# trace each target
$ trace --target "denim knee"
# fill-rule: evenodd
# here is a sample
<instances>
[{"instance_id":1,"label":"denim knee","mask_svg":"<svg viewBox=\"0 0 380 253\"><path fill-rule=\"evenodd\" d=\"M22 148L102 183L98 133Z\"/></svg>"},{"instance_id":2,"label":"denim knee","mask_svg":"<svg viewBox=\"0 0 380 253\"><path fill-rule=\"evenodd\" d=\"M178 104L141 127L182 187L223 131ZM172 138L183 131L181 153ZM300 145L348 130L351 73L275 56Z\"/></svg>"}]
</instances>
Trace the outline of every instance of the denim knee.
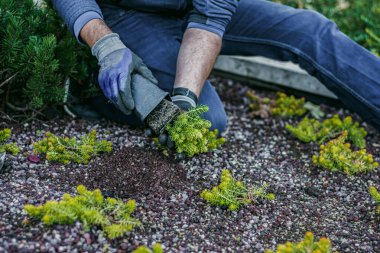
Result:
<instances>
[{"instance_id":1,"label":"denim knee","mask_svg":"<svg viewBox=\"0 0 380 253\"><path fill-rule=\"evenodd\" d=\"M202 117L203 118L210 121L212 126L211 125L211 130L217 129L219 134L223 133L226 129L228 124L228 118L226 113L223 107L222 107L215 109L216 108L211 108L214 110L206 112Z\"/></svg>"}]
</instances>

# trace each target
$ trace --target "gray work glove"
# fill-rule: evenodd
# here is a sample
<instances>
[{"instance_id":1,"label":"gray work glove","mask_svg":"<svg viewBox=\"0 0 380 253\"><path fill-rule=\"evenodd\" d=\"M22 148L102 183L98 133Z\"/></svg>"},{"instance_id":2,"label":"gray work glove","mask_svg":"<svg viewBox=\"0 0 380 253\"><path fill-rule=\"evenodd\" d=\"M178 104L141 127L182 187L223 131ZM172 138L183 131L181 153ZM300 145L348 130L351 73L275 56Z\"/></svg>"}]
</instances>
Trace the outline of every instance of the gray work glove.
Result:
<instances>
[{"instance_id":1,"label":"gray work glove","mask_svg":"<svg viewBox=\"0 0 380 253\"><path fill-rule=\"evenodd\" d=\"M124 45L117 34L113 33L105 36L95 43L92 49L92 54L97 57L100 70L98 78L99 84L105 96L120 110L127 115L131 114L135 107L135 103L132 94L132 90L131 83L133 74L138 74L151 82L152 84L157 85L157 81L154 77L152 73L143 62L143 61ZM135 85L140 86L137 82Z\"/></svg>"}]
</instances>

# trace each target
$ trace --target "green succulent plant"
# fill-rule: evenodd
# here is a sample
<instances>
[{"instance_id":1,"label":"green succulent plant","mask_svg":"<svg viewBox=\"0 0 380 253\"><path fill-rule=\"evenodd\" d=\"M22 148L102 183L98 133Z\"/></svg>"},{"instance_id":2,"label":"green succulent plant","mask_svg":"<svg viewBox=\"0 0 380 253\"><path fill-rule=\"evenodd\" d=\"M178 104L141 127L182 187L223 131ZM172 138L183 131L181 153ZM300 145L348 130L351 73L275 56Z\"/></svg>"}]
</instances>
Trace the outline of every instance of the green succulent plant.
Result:
<instances>
[{"instance_id":1,"label":"green succulent plant","mask_svg":"<svg viewBox=\"0 0 380 253\"><path fill-rule=\"evenodd\" d=\"M307 111L304 107L305 102L305 98L296 99L293 95L289 96L288 97L285 93L279 92L278 91L277 96L277 97L274 104L271 109L272 114L276 116L285 117L300 116L304 115Z\"/></svg>"},{"instance_id":2,"label":"green succulent plant","mask_svg":"<svg viewBox=\"0 0 380 253\"><path fill-rule=\"evenodd\" d=\"M228 169L223 169L219 185L214 187L210 190L203 190L200 196L207 202L211 204L216 206L227 207L231 211L236 211L242 206L250 204L255 202L259 198L263 199L274 200L276 195L266 192L268 186L265 184L259 187L247 187L243 182L235 180Z\"/></svg>"},{"instance_id":3,"label":"green succulent plant","mask_svg":"<svg viewBox=\"0 0 380 253\"><path fill-rule=\"evenodd\" d=\"M177 153L182 153L190 157L191 157L197 154L204 153L217 148L225 142L225 138L218 138L218 131L216 130L210 131L211 123L210 121L201 118L201 114L208 111L208 106L200 106L190 110L181 114L176 118L172 124L167 125L166 129L172 141L174 142Z\"/></svg>"},{"instance_id":4,"label":"green succulent plant","mask_svg":"<svg viewBox=\"0 0 380 253\"><path fill-rule=\"evenodd\" d=\"M48 201L43 205L38 206L30 205L25 205L24 209L30 217L40 220L47 225L64 224L73 224L77 221L80 221L83 225L85 230L89 230L93 226L100 226L110 239L123 236L126 232L131 231L135 226L140 226L140 222L136 219L131 217L131 215L135 209L137 203L133 200L130 200L126 203L120 200L113 198L104 198L104 197L99 189L92 191L87 190L83 185L79 185L77 188L78 195L73 197L68 194L64 194L61 201Z\"/></svg>"},{"instance_id":5,"label":"green succulent plant","mask_svg":"<svg viewBox=\"0 0 380 253\"><path fill-rule=\"evenodd\" d=\"M370 186L369 188L369 192L375 202L378 206L376 211L378 212L376 213L380 215L380 194L378 190L373 186Z\"/></svg>"},{"instance_id":6,"label":"green succulent plant","mask_svg":"<svg viewBox=\"0 0 380 253\"><path fill-rule=\"evenodd\" d=\"M137 249L132 252L135 253L164 253L164 249L162 248L161 244L157 243L152 246L152 249L149 249L149 248L145 246L141 246L137 248Z\"/></svg>"},{"instance_id":7,"label":"green succulent plant","mask_svg":"<svg viewBox=\"0 0 380 253\"><path fill-rule=\"evenodd\" d=\"M19 148L16 143L6 143L10 137L12 132L11 129L7 128L0 130L0 154L5 152L10 153L13 155L17 155L19 152Z\"/></svg>"},{"instance_id":8,"label":"green succulent plant","mask_svg":"<svg viewBox=\"0 0 380 253\"><path fill-rule=\"evenodd\" d=\"M366 145L365 136L368 134L364 128L360 127L358 122L353 122L352 117L348 115L345 119L341 120L337 114L332 117L321 122L315 119L310 119L306 117L300 122L295 126L288 124L286 125L286 129L294 136L300 140L304 142L315 142L322 143L328 140L336 137L344 131L348 132L347 138L355 145L360 148L364 148Z\"/></svg>"},{"instance_id":9,"label":"green succulent plant","mask_svg":"<svg viewBox=\"0 0 380 253\"><path fill-rule=\"evenodd\" d=\"M295 243L291 242L286 242L285 244L281 244L278 246L276 251L268 250L265 251L265 253L332 253L331 245L331 241L325 237L321 237L319 241L315 241L314 236L312 232L307 232L304 237L304 238L305 239L300 242Z\"/></svg>"},{"instance_id":10,"label":"green succulent plant","mask_svg":"<svg viewBox=\"0 0 380 253\"><path fill-rule=\"evenodd\" d=\"M71 161L78 163L86 164L90 161L91 157L96 155L102 152L112 152L112 143L108 141L104 140L96 141L96 131L92 130L88 135L83 136L78 140L74 137L70 138L57 136L49 132L46 133L46 138L38 142L34 143L34 152L37 154L46 154L46 159L49 161L67 164Z\"/></svg>"},{"instance_id":11,"label":"green succulent plant","mask_svg":"<svg viewBox=\"0 0 380 253\"><path fill-rule=\"evenodd\" d=\"M340 171L350 175L362 173L365 173L379 167L378 163L374 161L372 154L367 154L365 149L358 150L352 152L350 143L345 143L348 135L348 131L343 131L343 134L337 138L330 141L325 145L321 145L319 155L313 155L313 163L316 165L332 171Z\"/></svg>"}]
</instances>

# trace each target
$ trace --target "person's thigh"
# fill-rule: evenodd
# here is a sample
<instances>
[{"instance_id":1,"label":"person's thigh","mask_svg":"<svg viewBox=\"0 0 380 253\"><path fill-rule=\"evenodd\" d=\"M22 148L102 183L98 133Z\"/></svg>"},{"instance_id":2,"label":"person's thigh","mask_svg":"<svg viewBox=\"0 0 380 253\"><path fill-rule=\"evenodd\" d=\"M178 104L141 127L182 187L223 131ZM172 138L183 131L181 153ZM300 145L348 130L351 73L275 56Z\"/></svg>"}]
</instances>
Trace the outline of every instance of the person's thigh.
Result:
<instances>
[{"instance_id":1,"label":"person's thigh","mask_svg":"<svg viewBox=\"0 0 380 253\"><path fill-rule=\"evenodd\" d=\"M259 55L279 60L296 62L310 74L316 77L340 98L345 105L359 114L366 120L372 123L376 128L380 129L380 59L353 41L339 30L336 24L315 11L295 9L290 7L264 0L241 0L237 12L227 28L223 43L222 54L233 55Z\"/></svg>"},{"instance_id":2,"label":"person's thigh","mask_svg":"<svg viewBox=\"0 0 380 253\"><path fill-rule=\"evenodd\" d=\"M125 44L129 48L137 55L138 55L153 73L159 83L159 87L166 91L171 92L173 88L176 70L177 58L184 29L185 20L177 17L152 13L146 13L133 10L109 9L104 9L103 12L106 22L114 32L119 34L121 39ZM222 103L218 95L208 80L204 86L199 98L199 103L209 106L209 111L202 116L212 122L212 128L217 129L221 132L225 130L227 123L227 117ZM135 122L129 117L123 117L126 122Z\"/></svg>"}]
</instances>

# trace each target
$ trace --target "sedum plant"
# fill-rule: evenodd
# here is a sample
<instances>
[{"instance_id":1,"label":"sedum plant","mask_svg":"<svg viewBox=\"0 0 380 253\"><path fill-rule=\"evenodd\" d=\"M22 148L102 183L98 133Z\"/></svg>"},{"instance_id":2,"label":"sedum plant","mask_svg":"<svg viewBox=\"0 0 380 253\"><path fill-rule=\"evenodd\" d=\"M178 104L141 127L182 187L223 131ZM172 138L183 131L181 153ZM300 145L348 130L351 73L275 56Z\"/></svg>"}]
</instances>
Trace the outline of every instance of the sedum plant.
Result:
<instances>
[{"instance_id":1,"label":"sedum plant","mask_svg":"<svg viewBox=\"0 0 380 253\"><path fill-rule=\"evenodd\" d=\"M331 245L331 241L325 237L321 237L319 241L315 241L314 236L312 232L307 232L304 237L304 240L300 242L295 243L289 242L284 243L286 244L281 244L278 246L276 251L268 250L265 251L265 253L332 253Z\"/></svg>"},{"instance_id":2,"label":"sedum plant","mask_svg":"<svg viewBox=\"0 0 380 253\"><path fill-rule=\"evenodd\" d=\"M6 143L6 141L10 138L11 134L11 129L7 128L6 128L0 131L0 153L2 153L7 152L12 154L13 155L17 155L19 152L19 148L16 143Z\"/></svg>"},{"instance_id":3,"label":"sedum plant","mask_svg":"<svg viewBox=\"0 0 380 253\"><path fill-rule=\"evenodd\" d=\"M96 132L97 131L93 130L87 134L89 135L82 136L78 141L75 137L70 138L68 137L60 137L53 134L49 132L46 133L46 138L38 142L34 143L34 152L38 154L46 154L46 159L49 161L67 164L71 161L79 163L87 164L93 155L94 157L101 152L112 152L112 144L110 141L102 140L96 140Z\"/></svg>"},{"instance_id":4,"label":"sedum plant","mask_svg":"<svg viewBox=\"0 0 380 253\"><path fill-rule=\"evenodd\" d=\"M242 206L250 204L255 202L259 198L263 199L274 200L276 195L269 193L269 195L266 191L268 187L266 183L259 187L247 187L243 182L235 180L228 169L223 169L219 185L214 187L210 190L203 190L200 196L205 200L212 205L224 207L228 207L228 210L232 211L236 211Z\"/></svg>"},{"instance_id":5,"label":"sedum plant","mask_svg":"<svg viewBox=\"0 0 380 253\"><path fill-rule=\"evenodd\" d=\"M152 246L152 249L149 249L149 248L145 246L141 246L137 248L137 249L132 252L133 253L164 253L164 249L162 248L161 244L157 243Z\"/></svg>"},{"instance_id":6,"label":"sedum plant","mask_svg":"<svg viewBox=\"0 0 380 253\"><path fill-rule=\"evenodd\" d=\"M306 117L300 122L295 127L287 123L286 128L293 136L304 142L317 142L322 143L341 134L343 131L347 131L348 135L348 139L359 148L364 148L366 145L365 136L368 134L364 128L360 127L358 122L353 122L352 117L349 116L342 120L341 120L337 114L332 117L321 122L315 119L310 119Z\"/></svg>"},{"instance_id":7,"label":"sedum plant","mask_svg":"<svg viewBox=\"0 0 380 253\"><path fill-rule=\"evenodd\" d=\"M132 230L135 226L140 226L140 222L136 219L131 217L131 215L135 209L137 203L133 200L129 200L127 203L113 198L104 198L100 190L89 191L83 185L79 185L77 188L78 195L73 197L68 194L64 194L61 201L48 201L43 205L38 206L30 205L25 205L24 208L28 215L33 218L43 220L41 221L47 225L64 224L73 224L77 221L80 221L83 225L85 230L89 230L93 226L100 226L110 239L122 236L127 232Z\"/></svg>"},{"instance_id":8,"label":"sedum plant","mask_svg":"<svg viewBox=\"0 0 380 253\"><path fill-rule=\"evenodd\" d=\"M377 210L377 212L380 216L380 194L378 190L373 186L370 186L369 188L369 192L372 197L377 205L378 205Z\"/></svg>"},{"instance_id":9,"label":"sedum plant","mask_svg":"<svg viewBox=\"0 0 380 253\"><path fill-rule=\"evenodd\" d=\"M197 154L204 153L217 148L225 142L225 138L218 138L218 131L216 130L210 131L211 123L210 121L201 118L201 114L208 111L208 106L200 106L190 110L181 114L176 118L172 124L167 125L166 129L171 139L175 144L176 152L184 154L191 157Z\"/></svg>"},{"instance_id":10,"label":"sedum plant","mask_svg":"<svg viewBox=\"0 0 380 253\"><path fill-rule=\"evenodd\" d=\"M371 154L367 154L365 149L354 151L350 150L350 143L345 143L348 135L348 131L344 131L342 135L337 138L330 141L325 145L320 145L320 151L319 156L314 155L312 159L314 164L333 171L341 171L347 174L351 175L355 174L364 173L373 170L379 166L379 164L373 160L373 156Z\"/></svg>"},{"instance_id":11,"label":"sedum plant","mask_svg":"<svg viewBox=\"0 0 380 253\"><path fill-rule=\"evenodd\" d=\"M274 106L271 109L272 114L276 116L285 117L300 116L304 115L307 111L304 107L305 102L305 98L296 99L293 95L289 96L288 97L285 93L279 92L278 91Z\"/></svg>"}]
</instances>

